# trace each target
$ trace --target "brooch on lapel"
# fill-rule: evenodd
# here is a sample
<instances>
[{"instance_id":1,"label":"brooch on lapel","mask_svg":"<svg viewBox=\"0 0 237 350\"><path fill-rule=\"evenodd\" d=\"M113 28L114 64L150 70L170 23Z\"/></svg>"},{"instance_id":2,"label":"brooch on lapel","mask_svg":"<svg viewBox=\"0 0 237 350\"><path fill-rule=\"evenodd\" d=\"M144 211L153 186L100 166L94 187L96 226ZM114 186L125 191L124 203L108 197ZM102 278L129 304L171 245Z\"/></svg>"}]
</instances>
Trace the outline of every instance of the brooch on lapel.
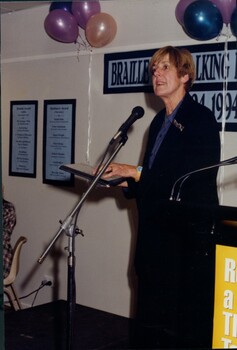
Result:
<instances>
[{"instance_id":1,"label":"brooch on lapel","mask_svg":"<svg viewBox=\"0 0 237 350\"><path fill-rule=\"evenodd\" d=\"M184 129L184 126L176 121L176 119L173 120L173 125L180 130L181 133Z\"/></svg>"}]
</instances>

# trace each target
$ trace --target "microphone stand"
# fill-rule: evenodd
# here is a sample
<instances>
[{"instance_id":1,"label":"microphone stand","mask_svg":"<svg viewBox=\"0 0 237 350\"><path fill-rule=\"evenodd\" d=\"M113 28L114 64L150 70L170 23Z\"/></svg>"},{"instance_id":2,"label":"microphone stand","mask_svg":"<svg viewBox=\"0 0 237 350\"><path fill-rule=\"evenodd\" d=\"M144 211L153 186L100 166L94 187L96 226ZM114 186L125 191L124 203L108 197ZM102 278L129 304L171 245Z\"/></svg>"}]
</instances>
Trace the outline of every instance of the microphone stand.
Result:
<instances>
[{"instance_id":1,"label":"microphone stand","mask_svg":"<svg viewBox=\"0 0 237 350\"><path fill-rule=\"evenodd\" d=\"M67 292L67 330L66 349L71 350L73 345L73 322L76 299L75 271L75 235L79 234L83 235L82 231L76 227L76 223L80 210L83 204L91 192L97 184L100 178L104 173L110 164L122 147L126 143L128 138L126 132L120 135L120 140L117 144L113 152L104 165L102 165L94 179L91 183L87 190L83 195L71 212L61 224L61 226L56 234L53 238L48 246L38 260L38 263L42 263L46 256L61 234L64 231L69 238L68 249L68 269Z\"/></svg>"}]
</instances>

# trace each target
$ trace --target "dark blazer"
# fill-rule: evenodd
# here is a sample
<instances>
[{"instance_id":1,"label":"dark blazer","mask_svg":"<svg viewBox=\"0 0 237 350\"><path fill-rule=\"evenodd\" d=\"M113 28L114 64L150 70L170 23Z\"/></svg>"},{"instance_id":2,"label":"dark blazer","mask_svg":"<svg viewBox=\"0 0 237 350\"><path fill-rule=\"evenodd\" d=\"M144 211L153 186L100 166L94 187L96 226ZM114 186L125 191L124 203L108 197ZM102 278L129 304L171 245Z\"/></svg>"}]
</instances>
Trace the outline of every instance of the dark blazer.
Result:
<instances>
[{"instance_id":1,"label":"dark blazer","mask_svg":"<svg viewBox=\"0 0 237 350\"><path fill-rule=\"evenodd\" d=\"M149 132L148 142L144 158L142 175L138 183L129 182L129 186L130 196L136 198L139 214L139 231L146 229L147 221L151 222L158 214L158 210L162 201L169 201L173 186L178 178L191 171L219 163L220 159L220 138L216 120L212 112L204 106L194 101L190 95L186 94L185 98L178 111L175 118L175 122L171 125L157 154L151 169L148 168L149 158L157 135L161 127L165 117L165 110L163 110L156 115L151 124ZM218 204L218 200L216 179L218 168L197 173L191 176L186 180L181 189L181 196L182 202L198 205L207 204L213 205ZM180 186L176 186L176 194Z\"/></svg>"},{"instance_id":2,"label":"dark blazer","mask_svg":"<svg viewBox=\"0 0 237 350\"><path fill-rule=\"evenodd\" d=\"M172 124L157 154L151 170L148 169L148 163L150 154L157 135L162 125L165 115L165 111L160 111L151 124L147 148L146 150L141 181L139 184L139 194L144 200L146 196L153 194L159 199L169 199L173 184L181 176L193 170L205 167L212 164L218 163L220 159L220 145L219 134L213 113L205 107L195 102L188 93L175 117L176 122ZM218 168L213 171L203 172L196 176L192 175L186 182L182 189L182 199L186 201L199 202L217 203L216 175ZM183 132L178 128L183 128Z\"/></svg>"},{"instance_id":3,"label":"dark blazer","mask_svg":"<svg viewBox=\"0 0 237 350\"><path fill-rule=\"evenodd\" d=\"M212 324L213 284L214 245L210 237L212 223L205 209L200 212L192 210L192 206L218 205L218 201L216 179L218 168L191 175L185 182L181 190L181 203L186 204L186 209L180 211L170 210L169 201L173 186L178 178L191 171L219 163L220 159L220 138L216 120L212 112L204 106L194 101L190 95L186 94L173 123L170 127L158 151L151 169L148 168L149 158L157 135L165 118L165 109L158 113L153 120L150 127L148 142L144 158L142 175L139 182L129 181L128 196L136 198L138 210L138 230L135 263L140 282L139 292L143 297L138 297L138 309L145 323L153 319L156 324L163 322L179 335L182 331L179 326L186 327L187 331L191 338L197 336L195 329L199 329L201 321L206 330L200 331L200 338L205 344L209 343Z\"/></svg>"}]
</instances>

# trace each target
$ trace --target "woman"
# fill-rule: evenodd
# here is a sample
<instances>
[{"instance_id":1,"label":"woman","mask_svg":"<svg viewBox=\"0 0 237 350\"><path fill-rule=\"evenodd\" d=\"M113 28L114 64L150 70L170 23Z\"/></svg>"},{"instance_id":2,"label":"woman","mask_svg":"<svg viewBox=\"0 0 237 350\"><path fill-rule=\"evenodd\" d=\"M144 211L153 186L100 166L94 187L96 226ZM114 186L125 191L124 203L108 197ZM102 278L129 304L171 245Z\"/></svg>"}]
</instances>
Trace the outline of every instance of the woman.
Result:
<instances>
[{"instance_id":1,"label":"woman","mask_svg":"<svg viewBox=\"0 0 237 350\"><path fill-rule=\"evenodd\" d=\"M163 100L165 108L158 113L153 120L150 127L148 141L142 166L112 163L103 177L106 179L116 176L126 177L127 181L123 183L127 197L136 197L139 219L135 265L138 278L138 299L137 308L138 330L136 334L136 347L141 348L211 348L212 334L214 280L214 246L211 230L212 223L207 211L191 211L192 206L217 205L218 201L216 180L217 168L191 175L180 190L182 201L186 206L184 210L172 208L169 200L176 180L189 172L219 163L220 159L220 138L215 117L209 109L193 100L189 93L195 78L195 67L191 54L186 50L168 46L158 50L151 59L150 64L154 94ZM174 198L178 194L175 187Z\"/></svg>"}]
</instances>

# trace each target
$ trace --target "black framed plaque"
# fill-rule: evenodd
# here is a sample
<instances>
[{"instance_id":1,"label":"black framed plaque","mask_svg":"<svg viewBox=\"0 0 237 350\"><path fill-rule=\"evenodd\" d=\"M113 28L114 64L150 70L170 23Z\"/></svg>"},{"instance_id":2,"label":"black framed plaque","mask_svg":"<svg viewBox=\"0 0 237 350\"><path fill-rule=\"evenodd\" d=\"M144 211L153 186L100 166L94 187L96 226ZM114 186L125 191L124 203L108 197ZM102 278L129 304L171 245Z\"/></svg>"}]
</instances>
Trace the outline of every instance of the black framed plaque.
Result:
<instances>
[{"instance_id":1,"label":"black framed plaque","mask_svg":"<svg viewBox=\"0 0 237 350\"><path fill-rule=\"evenodd\" d=\"M9 157L9 175L13 176L29 177L36 178L36 163L37 141L37 123L38 105L38 101L10 101L10 134Z\"/></svg>"},{"instance_id":2,"label":"black framed plaque","mask_svg":"<svg viewBox=\"0 0 237 350\"><path fill-rule=\"evenodd\" d=\"M74 177L73 174L68 174L60 169L61 165L74 162L75 132L75 123L76 99L65 99L63 100L44 100L44 120L43 143L43 183L57 185L73 185L74 181Z\"/></svg>"}]
</instances>

